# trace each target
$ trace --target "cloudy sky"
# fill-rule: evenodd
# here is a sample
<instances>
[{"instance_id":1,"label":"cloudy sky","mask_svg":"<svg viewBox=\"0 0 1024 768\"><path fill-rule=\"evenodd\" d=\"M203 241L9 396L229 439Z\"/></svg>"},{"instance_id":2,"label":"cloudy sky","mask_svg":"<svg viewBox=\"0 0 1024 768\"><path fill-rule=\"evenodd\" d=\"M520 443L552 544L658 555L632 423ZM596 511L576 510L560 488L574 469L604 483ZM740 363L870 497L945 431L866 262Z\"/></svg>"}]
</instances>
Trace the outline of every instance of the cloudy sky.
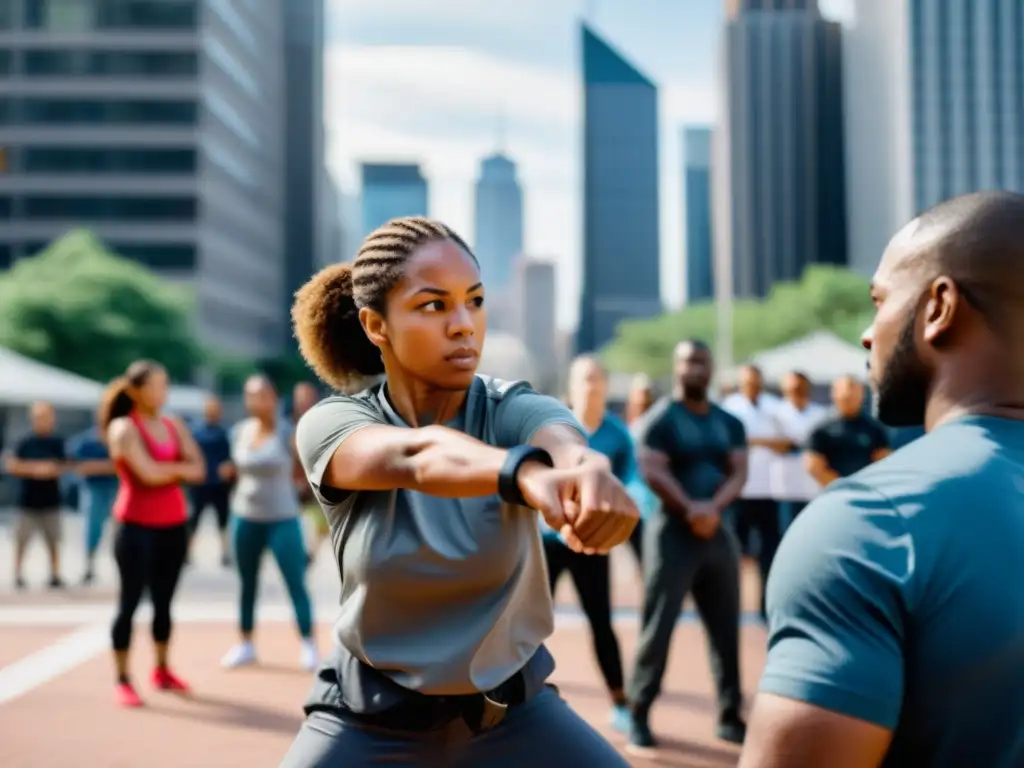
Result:
<instances>
[{"instance_id":1,"label":"cloudy sky","mask_svg":"<svg viewBox=\"0 0 1024 768\"><path fill-rule=\"evenodd\" d=\"M683 124L714 122L717 51L725 0L329 0L325 79L329 161L335 176L346 193L358 193L357 164L362 158L420 161L430 182L431 214L473 238L472 190L480 158L501 146L517 161L525 196L525 248L530 254L555 260L559 269L559 324L567 328L574 325L579 293L580 229L579 19L584 16L606 39L659 86L662 229L662 294L670 305L679 304L683 291L680 134ZM852 0L822 0L823 12L842 15Z\"/></svg>"}]
</instances>

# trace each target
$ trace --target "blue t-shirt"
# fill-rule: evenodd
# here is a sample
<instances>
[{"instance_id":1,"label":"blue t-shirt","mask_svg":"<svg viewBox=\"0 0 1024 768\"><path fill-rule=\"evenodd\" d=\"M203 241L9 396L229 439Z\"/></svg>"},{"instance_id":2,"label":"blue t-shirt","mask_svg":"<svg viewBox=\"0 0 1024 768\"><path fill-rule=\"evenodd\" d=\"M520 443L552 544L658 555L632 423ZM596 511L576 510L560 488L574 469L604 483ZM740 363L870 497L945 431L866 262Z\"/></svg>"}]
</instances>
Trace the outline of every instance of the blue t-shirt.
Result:
<instances>
[{"instance_id":1,"label":"blue t-shirt","mask_svg":"<svg viewBox=\"0 0 1024 768\"><path fill-rule=\"evenodd\" d=\"M946 424L851 477L835 482L794 521L776 554L767 589L769 628L768 655L760 690L805 702L894 730L894 739L884 766L1016 768L1024 761L1024 422L972 415Z\"/></svg>"},{"instance_id":2,"label":"blue t-shirt","mask_svg":"<svg viewBox=\"0 0 1024 768\"><path fill-rule=\"evenodd\" d=\"M588 444L590 448L603 454L609 458L614 475L625 485L639 507L644 510L644 500L643 493L646 488L638 472L634 442L625 424L617 416L607 412L599 428L588 436ZM545 538L561 538L561 534L547 526L541 517L541 531Z\"/></svg>"},{"instance_id":3,"label":"blue t-shirt","mask_svg":"<svg viewBox=\"0 0 1024 768\"><path fill-rule=\"evenodd\" d=\"M68 441L67 455L73 462L98 461L108 461L110 457L108 448L100 438L99 432L94 426L75 436ZM99 491L111 491L116 490L118 482L116 474L112 473L108 475L90 475L81 477L80 481L85 487Z\"/></svg>"},{"instance_id":4,"label":"blue t-shirt","mask_svg":"<svg viewBox=\"0 0 1024 768\"><path fill-rule=\"evenodd\" d=\"M220 424L210 424L201 422L193 426L193 436L205 460L207 476L203 484L206 487L219 485L225 482L219 477L218 470L221 464L230 460L231 454L230 439L228 430Z\"/></svg>"}]
</instances>

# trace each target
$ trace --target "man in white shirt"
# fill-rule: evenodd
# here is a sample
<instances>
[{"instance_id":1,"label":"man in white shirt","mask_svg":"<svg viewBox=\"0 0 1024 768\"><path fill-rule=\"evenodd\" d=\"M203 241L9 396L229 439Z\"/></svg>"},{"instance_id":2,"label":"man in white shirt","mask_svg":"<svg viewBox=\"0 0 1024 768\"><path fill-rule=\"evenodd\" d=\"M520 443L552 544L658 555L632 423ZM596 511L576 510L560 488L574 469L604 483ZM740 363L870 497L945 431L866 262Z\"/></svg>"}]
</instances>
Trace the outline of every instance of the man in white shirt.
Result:
<instances>
[{"instance_id":1,"label":"man in white shirt","mask_svg":"<svg viewBox=\"0 0 1024 768\"><path fill-rule=\"evenodd\" d=\"M806 468L802 454L807 447L810 434L829 417L829 410L824 406L811 401L811 381L802 372L791 372L784 377L782 384L783 399L773 411L785 438L791 442L791 450L785 454L778 456L772 467L771 482L772 495L781 503L787 527L800 512L820 491L821 487Z\"/></svg>"},{"instance_id":2,"label":"man in white shirt","mask_svg":"<svg viewBox=\"0 0 1024 768\"><path fill-rule=\"evenodd\" d=\"M779 457L789 452L793 447L775 417L774 412L780 402L779 398L764 392L762 373L755 365L746 365L740 370L738 391L724 400L722 407L741 421L746 431L748 446L748 479L737 506L736 531L745 554L751 553L751 534L757 533L756 555L762 580L762 593L761 610L764 615L764 587L781 535L778 501L773 497L771 486L772 467Z\"/></svg>"}]
</instances>

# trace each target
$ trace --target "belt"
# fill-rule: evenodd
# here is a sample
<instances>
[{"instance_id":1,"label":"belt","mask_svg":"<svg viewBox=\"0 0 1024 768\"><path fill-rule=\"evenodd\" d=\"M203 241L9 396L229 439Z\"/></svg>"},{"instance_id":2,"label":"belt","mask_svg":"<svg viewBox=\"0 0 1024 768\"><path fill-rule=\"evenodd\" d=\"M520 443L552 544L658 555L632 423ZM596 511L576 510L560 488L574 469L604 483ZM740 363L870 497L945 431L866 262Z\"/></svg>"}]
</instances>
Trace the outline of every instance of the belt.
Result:
<instances>
[{"instance_id":1,"label":"belt","mask_svg":"<svg viewBox=\"0 0 1024 768\"><path fill-rule=\"evenodd\" d=\"M425 732L442 729L460 716L473 734L485 732L499 725L505 718L510 708L520 705L526 700L525 683L521 671L494 690L483 693L447 696L415 695L391 708L377 713L347 713L366 726L410 732Z\"/></svg>"}]
</instances>

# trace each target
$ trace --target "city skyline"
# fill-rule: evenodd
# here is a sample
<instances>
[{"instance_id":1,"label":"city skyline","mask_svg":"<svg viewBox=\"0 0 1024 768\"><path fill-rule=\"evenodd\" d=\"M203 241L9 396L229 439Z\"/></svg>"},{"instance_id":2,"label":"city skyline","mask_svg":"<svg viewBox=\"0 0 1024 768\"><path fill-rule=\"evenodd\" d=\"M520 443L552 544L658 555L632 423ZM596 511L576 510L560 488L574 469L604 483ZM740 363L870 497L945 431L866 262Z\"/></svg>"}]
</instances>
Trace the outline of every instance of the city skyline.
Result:
<instances>
[{"instance_id":1,"label":"city skyline","mask_svg":"<svg viewBox=\"0 0 1024 768\"><path fill-rule=\"evenodd\" d=\"M430 183L432 212L461 232L473 232L473 184L480 159L498 149L503 122L505 151L518 165L526 202L524 250L554 259L559 268L559 326L565 330L575 324L581 280L582 237L580 79L576 29L584 2L560 4L558 8L533 0L506 7L483 7L463 0L440 0L429 7L406 0L328 0L328 21L325 102L329 164L346 193L358 193L358 161L388 154L421 162ZM725 6L720 0L668 9L653 0L639 0L628 7L611 3L596 4L592 24L659 84L662 294L668 306L677 306L684 296L679 131L683 123L712 123L715 116L714 66ZM821 1L822 12L834 16L848 10L849 0ZM548 20L540 29L534 21L540 14Z\"/></svg>"}]
</instances>

